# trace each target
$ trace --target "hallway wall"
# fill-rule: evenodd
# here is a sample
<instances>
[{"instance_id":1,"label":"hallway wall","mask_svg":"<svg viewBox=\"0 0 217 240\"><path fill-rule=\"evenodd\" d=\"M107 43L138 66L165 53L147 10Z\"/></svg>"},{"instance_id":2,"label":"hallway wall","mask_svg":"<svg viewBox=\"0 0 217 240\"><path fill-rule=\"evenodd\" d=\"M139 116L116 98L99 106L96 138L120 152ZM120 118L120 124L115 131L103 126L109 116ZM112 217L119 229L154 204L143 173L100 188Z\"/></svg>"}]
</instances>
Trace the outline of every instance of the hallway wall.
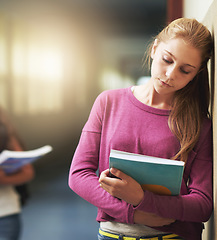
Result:
<instances>
[{"instance_id":1,"label":"hallway wall","mask_svg":"<svg viewBox=\"0 0 217 240\"><path fill-rule=\"evenodd\" d=\"M192 1L187 0L183 0L184 7L183 9L183 13L184 17L193 17L197 19L199 21L203 21L203 20L206 15L209 8L213 1L214 0L205 0L207 1L201 0L190 0Z\"/></svg>"},{"instance_id":2,"label":"hallway wall","mask_svg":"<svg viewBox=\"0 0 217 240\"><path fill-rule=\"evenodd\" d=\"M213 58L211 59L210 66L211 86L212 100L212 104L211 109L213 121L213 144L214 164L214 168L213 177L214 185L213 189L214 199L214 210L213 215L208 224L207 225L206 239L209 240L217 239L217 224L216 219L217 209L216 205L217 201L217 164L216 157L217 159L217 111L216 104L217 98L216 100L217 87L216 85L217 77L215 69L217 69L217 65L215 57L217 53L217 38L216 40L217 32L217 14L216 16L217 8L217 0L214 0L210 6L209 10L208 10L206 15L203 20L204 24L208 26L213 35L214 43L214 49Z\"/></svg>"},{"instance_id":3,"label":"hallway wall","mask_svg":"<svg viewBox=\"0 0 217 240\"><path fill-rule=\"evenodd\" d=\"M211 68L211 85L212 89L211 89L213 101L212 105L213 127L213 142L214 164L214 171L213 175L214 185L214 210L213 217L210 222L209 225L209 229L208 240L217 239L217 219L216 221L217 207L216 205L217 201L217 149L217 108L216 101L217 87L216 85L217 77L215 69L217 69L217 63L215 57L217 53L217 38L216 40L217 32L217 14L216 16L217 8L217 0L214 0L207 13L204 19L204 23L208 26L210 30L213 34L214 42L214 53L210 68Z\"/></svg>"}]
</instances>

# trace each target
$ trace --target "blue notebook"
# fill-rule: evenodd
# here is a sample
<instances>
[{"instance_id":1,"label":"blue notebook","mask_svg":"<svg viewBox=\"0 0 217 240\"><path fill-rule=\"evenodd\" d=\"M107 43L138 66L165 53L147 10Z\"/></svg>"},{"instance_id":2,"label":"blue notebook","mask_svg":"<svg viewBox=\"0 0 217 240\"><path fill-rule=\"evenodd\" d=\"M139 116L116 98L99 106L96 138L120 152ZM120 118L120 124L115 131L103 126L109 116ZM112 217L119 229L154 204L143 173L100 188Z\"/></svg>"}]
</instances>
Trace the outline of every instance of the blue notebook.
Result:
<instances>
[{"instance_id":1,"label":"blue notebook","mask_svg":"<svg viewBox=\"0 0 217 240\"><path fill-rule=\"evenodd\" d=\"M0 155L0 167L5 173L10 174L19 170L20 168L29 163L31 163L42 157L52 151L52 147L50 145L46 145L44 146L33 150L25 151L18 151L4 150Z\"/></svg>"},{"instance_id":2,"label":"blue notebook","mask_svg":"<svg viewBox=\"0 0 217 240\"><path fill-rule=\"evenodd\" d=\"M184 162L180 161L166 159L149 156L131 153L115 150L112 149L110 153L109 162L110 168L116 168L135 179L139 183L140 183L143 189L161 195L179 195L181 186L184 168Z\"/></svg>"}]
</instances>

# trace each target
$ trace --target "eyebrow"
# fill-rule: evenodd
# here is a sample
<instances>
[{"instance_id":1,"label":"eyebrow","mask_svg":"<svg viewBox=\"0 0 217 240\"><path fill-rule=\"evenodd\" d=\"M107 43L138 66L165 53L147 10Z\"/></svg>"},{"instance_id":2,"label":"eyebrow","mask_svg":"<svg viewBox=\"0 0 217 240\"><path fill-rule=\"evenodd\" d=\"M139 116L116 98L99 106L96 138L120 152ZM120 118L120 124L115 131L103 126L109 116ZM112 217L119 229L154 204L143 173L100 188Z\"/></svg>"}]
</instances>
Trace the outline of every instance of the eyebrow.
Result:
<instances>
[{"instance_id":1,"label":"eyebrow","mask_svg":"<svg viewBox=\"0 0 217 240\"><path fill-rule=\"evenodd\" d=\"M172 54L172 53L165 49L164 51L168 53L170 55L175 59L177 58ZM197 68L196 67L190 64L184 64L186 65L193 68Z\"/></svg>"}]
</instances>

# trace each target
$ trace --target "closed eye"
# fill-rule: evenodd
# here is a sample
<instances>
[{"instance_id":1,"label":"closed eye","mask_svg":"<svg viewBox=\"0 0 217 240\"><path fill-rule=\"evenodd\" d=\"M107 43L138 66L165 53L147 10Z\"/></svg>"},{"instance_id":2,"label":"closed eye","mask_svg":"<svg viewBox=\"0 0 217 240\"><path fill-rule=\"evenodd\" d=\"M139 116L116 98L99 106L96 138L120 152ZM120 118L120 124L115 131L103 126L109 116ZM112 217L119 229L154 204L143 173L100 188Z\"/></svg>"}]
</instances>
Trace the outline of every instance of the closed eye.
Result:
<instances>
[{"instance_id":1,"label":"closed eye","mask_svg":"<svg viewBox=\"0 0 217 240\"><path fill-rule=\"evenodd\" d=\"M174 63L173 62L173 61L168 59L164 57L162 59L165 63L170 64ZM180 68L180 71L185 74L189 74L190 72L185 70L182 68Z\"/></svg>"},{"instance_id":2,"label":"closed eye","mask_svg":"<svg viewBox=\"0 0 217 240\"><path fill-rule=\"evenodd\" d=\"M187 71L183 70L185 69L180 68L180 71L185 74L189 74L191 72Z\"/></svg>"},{"instance_id":3,"label":"closed eye","mask_svg":"<svg viewBox=\"0 0 217 240\"><path fill-rule=\"evenodd\" d=\"M162 60L167 63L170 64L172 63L172 61L167 59L163 57L163 59Z\"/></svg>"}]
</instances>

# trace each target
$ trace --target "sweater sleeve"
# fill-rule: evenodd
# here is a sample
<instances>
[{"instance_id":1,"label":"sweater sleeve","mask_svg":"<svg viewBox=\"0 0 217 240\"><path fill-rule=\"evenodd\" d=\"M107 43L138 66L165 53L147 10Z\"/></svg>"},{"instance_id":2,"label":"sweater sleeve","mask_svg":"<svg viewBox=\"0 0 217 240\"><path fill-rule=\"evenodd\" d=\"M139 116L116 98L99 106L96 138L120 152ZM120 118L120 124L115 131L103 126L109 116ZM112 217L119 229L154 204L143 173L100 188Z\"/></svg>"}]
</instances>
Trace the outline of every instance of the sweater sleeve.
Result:
<instances>
[{"instance_id":1,"label":"sweater sleeve","mask_svg":"<svg viewBox=\"0 0 217 240\"><path fill-rule=\"evenodd\" d=\"M92 109L88 120L86 124L83 129L78 146L73 157L70 170L68 183L70 188L76 193L87 201L94 205L99 209L100 213L106 214L106 218L110 217L111 220L115 221L124 222L128 222L128 213L134 211L130 207L130 205L123 201L112 196L99 186L99 178L96 173L99 163L99 156L101 136L101 130L103 122L103 111L104 105L102 95L100 95L95 102ZM101 164L104 169L108 168L105 163Z\"/></svg>"},{"instance_id":2,"label":"sweater sleeve","mask_svg":"<svg viewBox=\"0 0 217 240\"><path fill-rule=\"evenodd\" d=\"M188 171L187 178L184 173L184 180L182 183L182 189L186 189L184 195L174 196L159 196L147 191L145 192L143 200L134 210L138 209L143 211L155 213L163 217L170 218L182 221L195 222L204 222L208 220L212 212L213 205L212 194L212 143L211 128L210 123L202 133L199 141L195 149L195 152L193 151L189 158L185 168L185 172Z\"/></svg>"}]
</instances>

